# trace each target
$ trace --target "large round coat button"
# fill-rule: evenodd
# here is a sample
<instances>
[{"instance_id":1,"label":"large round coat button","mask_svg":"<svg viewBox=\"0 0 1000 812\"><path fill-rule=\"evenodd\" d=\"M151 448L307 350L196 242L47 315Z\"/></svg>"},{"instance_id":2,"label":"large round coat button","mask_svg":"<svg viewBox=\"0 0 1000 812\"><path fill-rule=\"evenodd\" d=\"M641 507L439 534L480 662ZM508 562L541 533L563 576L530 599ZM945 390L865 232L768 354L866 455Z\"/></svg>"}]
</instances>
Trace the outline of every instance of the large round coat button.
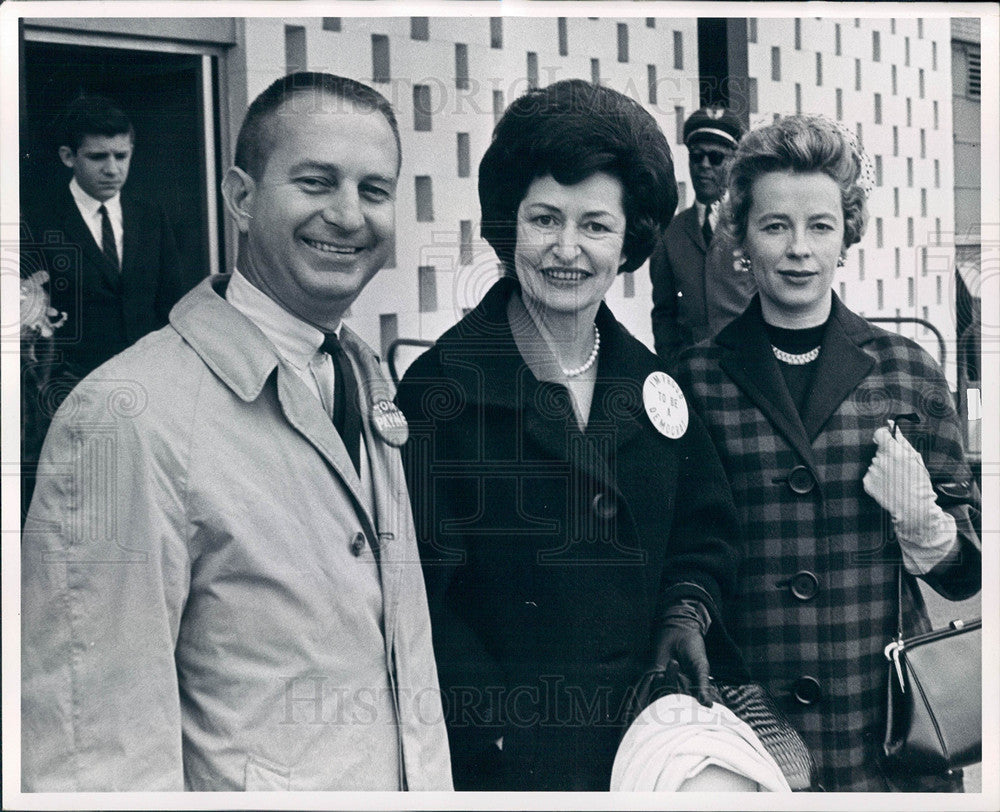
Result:
<instances>
[{"instance_id":1,"label":"large round coat button","mask_svg":"<svg viewBox=\"0 0 1000 812\"><path fill-rule=\"evenodd\" d=\"M808 676L802 676L793 683L792 690L792 694L796 701L805 706L813 705L821 699L822 691L819 683L814 677Z\"/></svg>"},{"instance_id":2,"label":"large round coat button","mask_svg":"<svg viewBox=\"0 0 1000 812\"><path fill-rule=\"evenodd\" d=\"M617 515L618 509L615 497L606 493L600 492L592 499L592 511L597 518L604 520L609 520L613 518Z\"/></svg>"},{"instance_id":3,"label":"large round coat button","mask_svg":"<svg viewBox=\"0 0 1000 812\"><path fill-rule=\"evenodd\" d=\"M795 574L790 580L789 587L792 595L797 599L804 602L812 600L818 592L818 578L812 572L803 570Z\"/></svg>"},{"instance_id":4,"label":"large round coat button","mask_svg":"<svg viewBox=\"0 0 1000 812\"><path fill-rule=\"evenodd\" d=\"M355 556L360 556L365 548L366 542L364 533L358 531L351 541L350 548L351 553Z\"/></svg>"},{"instance_id":5,"label":"large round coat button","mask_svg":"<svg viewBox=\"0 0 1000 812\"><path fill-rule=\"evenodd\" d=\"M787 479L788 485L794 493L804 495L812 491L815 486L815 480L809 469L805 466L801 465L796 465L790 472Z\"/></svg>"}]
</instances>

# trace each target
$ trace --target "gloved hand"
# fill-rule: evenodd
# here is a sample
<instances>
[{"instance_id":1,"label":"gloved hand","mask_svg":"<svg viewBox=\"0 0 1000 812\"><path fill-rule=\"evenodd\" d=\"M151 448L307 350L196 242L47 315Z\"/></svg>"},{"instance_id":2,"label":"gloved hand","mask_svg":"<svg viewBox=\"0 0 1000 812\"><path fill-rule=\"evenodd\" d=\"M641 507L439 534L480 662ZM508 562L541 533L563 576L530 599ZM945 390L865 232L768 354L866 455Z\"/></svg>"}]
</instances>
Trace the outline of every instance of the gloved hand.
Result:
<instances>
[{"instance_id":1,"label":"gloved hand","mask_svg":"<svg viewBox=\"0 0 1000 812\"><path fill-rule=\"evenodd\" d=\"M928 471L920 455L899 431L894 437L886 427L880 427L874 434L877 452L863 479L864 490L893 518L893 526L900 545L904 566L911 575L924 575L949 556L958 545L955 519L938 506Z\"/></svg>"},{"instance_id":2,"label":"gloved hand","mask_svg":"<svg viewBox=\"0 0 1000 812\"><path fill-rule=\"evenodd\" d=\"M710 682L710 668L705 646L701 625L697 620L680 615L672 616L661 631L656 652L655 664L659 668L667 669L680 667L681 672L691 681L693 692L698 701L707 707L711 706L713 699L717 696ZM672 661L676 661L677 665L672 665Z\"/></svg>"}]
</instances>

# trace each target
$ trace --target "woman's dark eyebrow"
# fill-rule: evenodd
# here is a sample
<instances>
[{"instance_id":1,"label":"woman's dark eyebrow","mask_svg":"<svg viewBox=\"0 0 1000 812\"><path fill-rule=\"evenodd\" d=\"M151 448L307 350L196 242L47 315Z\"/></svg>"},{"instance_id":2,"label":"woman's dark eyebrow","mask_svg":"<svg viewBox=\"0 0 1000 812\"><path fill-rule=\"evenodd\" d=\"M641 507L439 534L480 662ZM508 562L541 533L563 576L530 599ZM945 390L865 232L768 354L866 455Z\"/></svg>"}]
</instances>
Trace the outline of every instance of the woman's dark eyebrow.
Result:
<instances>
[{"instance_id":1,"label":"woman's dark eyebrow","mask_svg":"<svg viewBox=\"0 0 1000 812\"><path fill-rule=\"evenodd\" d=\"M596 216L602 216L615 217L616 215L610 211L602 209L584 211L583 216L591 217ZM551 211L561 212L562 210L557 206L540 201L536 201L528 203L528 207L542 207Z\"/></svg>"}]
</instances>

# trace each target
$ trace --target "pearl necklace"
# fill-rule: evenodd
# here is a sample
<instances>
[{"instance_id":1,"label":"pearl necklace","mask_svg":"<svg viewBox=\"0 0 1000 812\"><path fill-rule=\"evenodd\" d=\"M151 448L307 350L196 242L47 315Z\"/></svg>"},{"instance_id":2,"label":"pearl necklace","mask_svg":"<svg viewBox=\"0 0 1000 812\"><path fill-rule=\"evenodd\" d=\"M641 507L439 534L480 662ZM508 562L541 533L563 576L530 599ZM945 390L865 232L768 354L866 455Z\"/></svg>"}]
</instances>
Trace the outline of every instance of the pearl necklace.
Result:
<instances>
[{"instance_id":1,"label":"pearl necklace","mask_svg":"<svg viewBox=\"0 0 1000 812\"><path fill-rule=\"evenodd\" d=\"M598 357L600 345L600 333L595 323L594 328L594 343L593 348L588 358L584 364L576 368L568 370L561 367L562 374L568 378L576 377L588 371L594 364Z\"/></svg>"},{"instance_id":2,"label":"pearl necklace","mask_svg":"<svg viewBox=\"0 0 1000 812\"><path fill-rule=\"evenodd\" d=\"M799 354L793 354L780 349L773 345L771 347L774 354L777 359L787 364L796 366L803 365L810 363L818 357L821 347L818 346L807 352Z\"/></svg>"}]
</instances>

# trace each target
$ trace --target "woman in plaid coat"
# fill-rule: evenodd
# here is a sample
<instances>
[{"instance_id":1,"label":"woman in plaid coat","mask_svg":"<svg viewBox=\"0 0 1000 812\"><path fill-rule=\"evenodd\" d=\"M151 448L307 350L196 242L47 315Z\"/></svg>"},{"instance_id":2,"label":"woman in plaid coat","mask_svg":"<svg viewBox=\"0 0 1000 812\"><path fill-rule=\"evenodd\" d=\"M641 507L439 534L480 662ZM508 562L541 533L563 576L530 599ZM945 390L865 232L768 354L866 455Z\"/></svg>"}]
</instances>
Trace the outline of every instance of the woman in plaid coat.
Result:
<instances>
[{"instance_id":1,"label":"woman in plaid coat","mask_svg":"<svg viewBox=\"0 0 1000 812\"><path fill-rule=\"evenodd\" d=\"M742 141L731 169L727 219L742 256L733 272L753 272L759 292L745 312L710 341L699 345L680 358L677 376L694 409L709 427L732 486L744 537L734 635L752 673L776 697L813 752L824 790L954 789L956 782L890 774L880 760L885 714L885 645L895 635L897 620L897 567L903 566L904 629L909 634L930 628L915 576L950 600L965 599L980 587L980 546L968 514L979 495L963 455L959 425L945 378L937 365L915 342L877 328L847 309L831 291L833 276L847 249L862 238L867 215L861 182L863 156L837 128L821 120L794 115L752 132Z\"/></svg>"}]
</instances>

